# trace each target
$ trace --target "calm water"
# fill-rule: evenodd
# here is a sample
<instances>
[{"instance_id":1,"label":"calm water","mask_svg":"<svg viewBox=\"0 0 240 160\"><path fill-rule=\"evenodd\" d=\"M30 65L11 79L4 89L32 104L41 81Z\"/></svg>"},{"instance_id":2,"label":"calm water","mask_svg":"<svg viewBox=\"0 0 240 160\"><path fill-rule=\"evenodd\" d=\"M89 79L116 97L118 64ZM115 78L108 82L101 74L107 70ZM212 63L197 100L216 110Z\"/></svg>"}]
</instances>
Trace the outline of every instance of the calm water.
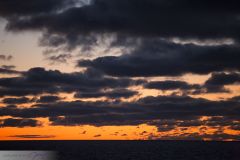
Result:
<instances>
[{"instance_id":1,"label":"calm water","mask_svg":"<svg viewBox=\"0 0 240 160\"><path fill-rule=\"evenodd\" d=\"M16 142L12 141L13 142L0 142L0 150L54 150L58 152L58 160L240 160L240 142L212 142L190 141L20 141Z\"/></svg>"}]
</instances>

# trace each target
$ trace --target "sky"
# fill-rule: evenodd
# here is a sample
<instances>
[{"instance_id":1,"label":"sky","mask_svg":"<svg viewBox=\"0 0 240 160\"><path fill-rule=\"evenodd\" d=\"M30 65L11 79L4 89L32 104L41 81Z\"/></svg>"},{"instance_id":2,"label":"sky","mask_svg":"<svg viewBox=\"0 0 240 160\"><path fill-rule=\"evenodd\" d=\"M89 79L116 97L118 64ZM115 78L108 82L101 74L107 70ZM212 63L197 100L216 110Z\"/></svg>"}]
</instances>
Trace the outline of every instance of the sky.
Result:
<instances>
[{"instance_id":1,"label":"sky","mask_svg":"<svg viewBox=\"0 0 240 160\"><path fill-rule=\"evenodd\" d=\"M0 140L205 140L236 141L240 140L240 38L240 9L235 0L211 1L203 0L199 1L183 0L24 0L1 0L0 5Z\"/></svg>"}]
</instances>

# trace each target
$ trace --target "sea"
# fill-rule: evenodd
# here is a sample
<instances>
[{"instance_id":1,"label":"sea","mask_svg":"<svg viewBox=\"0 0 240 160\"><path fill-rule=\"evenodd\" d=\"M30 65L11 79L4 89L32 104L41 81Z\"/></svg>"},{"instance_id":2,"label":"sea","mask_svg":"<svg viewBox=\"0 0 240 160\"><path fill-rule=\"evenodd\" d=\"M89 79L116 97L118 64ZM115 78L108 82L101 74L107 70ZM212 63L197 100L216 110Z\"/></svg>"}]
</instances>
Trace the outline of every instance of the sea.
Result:
<instances>
[{"instance_id":1,"label":"sea","mask_svg":"<svg viewBox=\"0 0 240 160\"><path fill-rule=\"evenodd\" d=\"M207 141L0 141L0 151L17 151L21 152L28 151L53 151L56 155L56 160L240 160L240 142L229 142ZM38 159L34 158L30 160L45 160L38 158ZM7 160L12 160L11 157Z\"/></svg>"}]
</instances>

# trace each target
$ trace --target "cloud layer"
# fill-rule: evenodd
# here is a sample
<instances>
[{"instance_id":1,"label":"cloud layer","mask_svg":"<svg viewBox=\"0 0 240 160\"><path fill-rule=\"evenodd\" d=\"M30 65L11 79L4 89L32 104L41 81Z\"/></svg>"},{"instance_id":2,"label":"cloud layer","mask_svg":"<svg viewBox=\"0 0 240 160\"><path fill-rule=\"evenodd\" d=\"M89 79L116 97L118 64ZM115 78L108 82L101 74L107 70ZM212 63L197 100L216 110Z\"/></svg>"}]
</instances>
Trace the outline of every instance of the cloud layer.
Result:
<instances>
[{"instance_id":1,"label":"cloud layer","mask_svg":"<svg viewBox=\"0 0 240 160\"><path fill-rule=\"evenodd\" d=\"M0 120L0 127L38 127L42 125L36 118L47 118L51 126L73 126L78 125L109 126L137 125L144 124L156 126L159 133L180 129L183 133L179 136L183 139L204 137L213 138L215 134L218 139L230 138L239 139L236 135L227 135L223 130L239 131L240 121L240 99L237 92L240 80L240 47L239 43L240 37L240 9L235 0L222 1L212 0L193 1L187 0L36 0L9 0L0 2L0 17L7 21L6 32L15 32L36 31L42 34L38 44L47 49L44 54L51 64L68 63L74 58L78 59L75 65L78 72L65 73L58 70L51 70L35 66L25 71L18 71L14 65L1 65L0 74L5 76L0 78L0 116L5 117ZM212 134L205 133L185 134L184 129L198 126L202 131L212 127L219 130ZM196 76L202 76L207 79L203 82L195 83L196 79L184 80L185 75ZM54 136L27 135L12 135L18 138L53 138ZM12 55L0 55L0 61L6 63L12 59ZM83 53L94 52L94 57L89 57ZM208 95L214 95L219 98L213 99ZM96 134L97 138L103 134ZM156 138L149 135L149 139ZM75 54L76 50L81 52ZM228 96L220 97L227 94Z\"/></svg>"},{"instance_id":2,"label":"cloud layer","mask_svg":"<svg viewBox=\"0 0 240 160\"><path fill-rule=\"evenodd\" d=\"M198 74L208 74L212 72L227 71L239 71L240 67L238 61L240 58L240 53L239 55L240 47L233 45L209 46L199 46L191 44L182 45L159 40L144 40L137 49L130 54L124 54L120 56L110 56L100 57L93 60L79 60L79 67L92 67L101 70L107 74L115 76L133 76L131 77L140 76L178 76L189 73Z\"/></svg>"}]
</instances>

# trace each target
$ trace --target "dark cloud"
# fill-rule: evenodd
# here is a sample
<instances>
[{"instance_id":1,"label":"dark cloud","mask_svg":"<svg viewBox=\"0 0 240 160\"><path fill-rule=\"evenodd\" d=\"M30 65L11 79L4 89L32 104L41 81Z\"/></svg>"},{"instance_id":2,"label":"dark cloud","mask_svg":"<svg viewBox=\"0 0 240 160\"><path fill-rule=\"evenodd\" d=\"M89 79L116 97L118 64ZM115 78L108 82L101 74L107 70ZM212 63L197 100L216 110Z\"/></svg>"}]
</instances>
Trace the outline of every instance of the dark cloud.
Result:
<instances>
[{"instance_id":1,"label":"dark cloud","mask_svg":"<svg viewBox=\"0 0 240 160\"><path fill-rule=\"evenodd\" d=\"M152 121L151 121L146 124L151 125L153 125L157 127L159 133L160 132L165 132L170 131L174 129L176 129L178 124L177 125L178 120L174 119L160 119ZM188 120L187 118L186 120Z\"/></svg>"},{"instance_id":2,"label":"dark cloud","mask_svg":"<svg viewBox=\"0 0 240 160\"><path fill-rule=\"evenodd\" d=\"M82 36L78 35L89 35L92 33L117 33L122 35L143 37L150 36L173 37L198 38L223 38L227 37L237 39L239 39L239 7L235 4L235 0L228 1L224 0L220 2L216 0L210 2L206 0L195 2L188 0L179 1L175 0L166 1L148 0L94 0L88 5L81 7L72 7L62 12L53 12L58 8L69 1L65 0L55 1L57 0L45 1L36 0L23 3L18 0L10 0L10 2L1 2L1 10L0 15L6 17L9 19L8 29L17 31L24 30L45 30L51 35L58 35L62 38L60 45L63 43L68 43L72 45L78 43ZM11 19L8 17L15 14L15 17ZM25 18L21 15L28 16L28 18ZM38 14L40 13L49 13L47 14Z\"/></svg>"},{"instance_id":3,"label":"dark cloud","mask_svg":"<svg viewBox=\"0 0 240 160\"><path fill-rule=\"evenodd\" d=\"M179 92L185 95L189 95L191 94L193 95L211 93L230 93L230 90L227 89L223 86L225 85L218 85L208 84L207 82L204 84L190 84L186 82L182 81L175 81L167 80L165 81L151 81L147 83L144 84L144 87L148 89L155 89L164 91L171 90L179 90Z\"/></svg>"},{"instance_id":4,"label":"dark cloud","mask_svg":"<svg viewBox=\"0 0 240 160\"><path fill-rule=\"evenodd\" d=\"M94 110L89 116L89 112L87 115L84 114L80 116L78 115L69 115L64 118L60 118L52 119L54 125L60 124L63 125L91 124L94 125L136 125L145 123L155 124L151 121L162 120L173 120L171 121L162 121L161 126L158 122L159 130L170 130L177 126L197 126L201 124L204 125L204 124L213 126L226 125L234 125L234 119L239 120L237 108L235 108L239 102L233 101L223 101L219 102L215 101L211 101L203 99L196 99L188 97L159 97L149 97L141 99L136 102L129 103L125 103L114 106L113 104L109 104L110 107L104 111L104 108L98 109L101 110L97 115ZM232 117L232 119L224 119L224 118L216 120L212 119L208 121L199 122L198 118L202 116L219 116ZM115 108L110 108L113 106ZM181 123L179 122L176 121L181 121Z\"/></svg>"},{"instance_id":5,"label":"dark cloud","mask_svg":"<svg viewBox=\"0 0 240 160\"><path fill-rule=\"evenodd\" d=\"M16 66L12 65L2 65L1 67L2 69L11 70L16 68Z\"/></svg>"},{"instance_id":6,"label":"dark cloud","mask_svg":"<svg viewBox=\"0 0 240 160\"><path fill-rule=\"evenodd\" d=\"M9 119L0 120L0 127L34 127L41 126L41 123L36 120L32 119L23 119L7 118Z\"/></svg>"},{"instance_id":7,"label":"dark cloud","mask_svg":"<svg viewBox=\"0 0 240 160\"><path fill-rule=\"evenodd\" d=\"M0 55L0 60L7 61L8 61L12 60L13 56L9 55Z\"/></svg>"},{"instance_id":8,"label":"dark cloud","mask_svg":"<svg viewBox=\"0 0 240 160\"><path fill-rule=\"evenodd\" d=\"M0 108L0 116L8 116L28 118L48 117L52 125L93 125L97 126L112 125L137 125L146 123L159 126L164 131L176 126L196 126L200 125L219 126L219 125L226 126L236 125L235 121L239 121L239 101L234 99L230 99L222 101L212 101L205 99L199 99L183 96L159 96L157 97L146 97L133 102L109 102L105 101L89 102L78 101L70 102L60 102L44 104L37 104L29 108L12 108L6 107ZM218 117L223 117L225 118L214 119L199 122L199 118L203 116Z\"/></svg>"},{"instance_id":9,"label":"dark cloud","mask_svg":"<svg viewBox=\"0 0 240 160\"><path fill-rule=\"evenodd\" d=\"M206 89L205 87L205 90L198 92L200 91L196 91L195 94L204 93L231 93L231 90L227 89L223 86L213 85L205 85Z\"/></svg>"},{"instance_id":10,"label":"dark cloud","mask_svg":"<svg viewBox=\"0 0 240 160\"><path fill-rule=\"evenodd\" d=\"M187 73L202 74L207 74L216 71L224 71L239 70L240 67L238 62L240 58L239 54L240 47L235 45L206 46L199 46L191 44L184 45L172 43L160 40L145 40L141 42L137 48L130 54L124 54L120 56L108 56L97 58L93 60L79 60L79 67L91 67L96 68L102 71L107 74L117 76L177 76L182 75Z\"/></svg>"},{"instance_id":11,"label":"dark cloud","mask_svg":"<svg viewBox=\"0 0 240 160\"><path fill-rule=\"evenodd\" d=\"M101 137L101 135L99 133L98 135L94 135L94 137Z\"/></svg>"},{"instance_id":12,"label":"dark cloud","mask_svg":"<svg viewBox=\"0 0 240 160\"><path fill-rule=\"evenodd\" d=\"M175 135L169 135L158 137L159 136L151 137L151 136L148 138L152 139L152 138L156 140L170 140L168 139L175 140L204 140L208 139L209 140L219 141L228 140L239 140L240 138L240 136L239 135L235 135L221 132L219 134L218 132L211 134L206 133L202 134L197 133L199 132L195 132L193 133L183 133L179 135L173 136Z\"/></svg>"},{"instance_id":13,"label":"dark cloud","mask_svg":"<svg viewBox=\"0 0 240 160\"><path fill-rule=\"evenodd\" d=\"M160 96L156 97L147 97L131 102L110 102L106 101L88 102L81 101L63 102L59 102L36 104L28 108L18 108L15 106L12 107L8 106L0 108L0 116L22 117L22 119L37 118L42 117L49 118L51 125L72 126L84 125L103 126L110 126L135 125L146 124L155 126L158 128L158 132L166 132L177 129L183 129L183 133L188 127L202 127L200 126L215 128L217 129L225 127L235 130L239 130L240 121L239 112L240 114L239 102L240 102L238 97L234 97L226 100L218 101L214 101L198 98L200 99L184 96ZM214 136L209 135L203 130L201 130L201 135L198 133L194 136L187 133L175 139L189 139L214 138ZM215 139L221 140L221 138L225 139L237 137L233 135L227 135L224 133L215 133ZM199 119L203 116L208 116L208 119ZM171 135L164 138L169 139ZM205 136L202 137L203 133Z\"/></svg>"},{"instance_id":14,"label":"dark cloud","mask_svg":"<svg viewBox=\"0 0 240 160\"><path fill-rule=\"evenodd\" d=\"M205 84L208 85L220 85L218 86L231 85L237 83L239 83L240 81L240 74L238 73L213 73L209 79L207 80Z\"/></svg>"},{"instance_id":15,"label":"dark cloud","mask_svg":"<svg viewBox=\"0 0 240 160\"><path fill-rule=\"evenodd\" d=\"M233 125L229 128L235 130L240 131L240 124L235 124L237 125Z\"/></svg>"},{"instance_id":16,"label":"dark cloud","mask_svg":"<svg viewBox=\"0 0 240 160\"><path fill-rule=\"evenodd\" d=\"M36 101L39 103L51 103L56 102L60 100L61 100L61 98L57 96L41 96L39 100Z\"/></svg>"},{"instance_id":17,"label":"dark cloud","mask_svg":"<svg viewBox=\"0 0 240 160\"><path fill-rule=\"evenodd\" d=\"M178 126L183 127L188 127L199 126L204 125L205 121L195 120L189 120L185 121L179 124Z\"/></svg>"},{"instance_id":18,"label":"dark cloud","mask_svg":"<svg viewBox=\"0 0 240 160\"><path fill-rule=\"evenodd\" d=\"M116 89L116 90L104 92L89 92L83 93L79 92L81 93L76 93L74 97L77 98L96 98L105 97L113 99L120 98L128 98L138 94L138 92L125 89Z\"/></svg>"},{"instance_id":19,"label":"dark cloud","mask_svg":"<svg viewBox=\"0 0 240 160\"><path fill-rule=\"evenodd\" d=\"M8 104L22 104L31 102L31 99L27 98L28 97L24 97L20 98L6 98L2 100L3 103Z\"/></svg>"},{"instance_id":20,"label":"dark cloud","mask_svg":"<svg viewBox=\"0 0 240 160\"><path fill-rule=\"evenodd\" d=\"M213 140L217 141L230 140L239 140L240 136L236 134L232 134L224 132L225 129L223 128L226 126L216 126L214 127L215 131L214 132L210 134L208 133L208 129L206 126L202 126L200 125L199 131L193 132L192 131L188 131L188 128L186 127L181 127L181 126L177 129L179 129L183 132L179 132L179 134L174 134L158 135L154 135L152 134L148 135L150 140L170 140L168 139L175 140ZM219 120L219 124L221 123ZM192 125L188 125L186 126L190 126ZM192 124L195 125L195 123ZM202 124L204 124L203 122ZM170 125L169 127L171 127ZM178 126L174 126L176 127ZM175 129L177 128L173 128Z\"/></svg>"},{"instance_id":21,"label":"dark cloud","mask_svg":"<svg viewBox=\"0 0 240 160\"><path fill-rule=\"evenodd\" d=\"M12 31L33 30L41 30L43 34L40 44L44 46L52 46L56 48L66 46L69 50L81 44L83 48L90 48L88 44L98 45L99 35L112 35L115 39L109 46L132 46L136 50L131 54L123 55L118 57L113 56L98 58L92 61L80 61L79 66L95 67L110 75L121 76L156 76L167 75L174 76L187 73L206 74L214 71L235 70L239 70L239 46L228 46L224 45L216 46L202 46L170 44L159 41L159 38L167 38L178 37L184 39L212 39L216 41L226 38L234 39L237 45L240 36L239 29L240 25L239 20L239 7L235 6L234 0L228 1L210 1L192 2L189 0L178 1L174 0L167 1L145 0L124 0L120 1L114 0L93 0L89 5L85 5L81 7L74 7L73 2L65 0L55 1L57 0L43 1L36 0L24 4L17 0L10 0L10 2L1 2L3 8L0 14L8 20L7 29ZM65 62L67 54L50 56L49 59L56 61ZM144 45L138 45L138 40L142 40ZM71 6L64 10L64 6ZM13 6L21 6L17 8ZM60 9L61 11L55 12Z\"/></svg>"},{"instance_id":22,"label":"dark cloud","mask_svg":"<svg viewBox=\"0 0 240 160\"><path fill-rule=\"evenodd\" d=\"M225 85L231 85L238 84L240 81L240 74L235 72L227 73L222 72L218 72L216 73L212 73L211 77L205 82L203 86L205 89L205 93L218 93L223 92L228 93L231 91L227 89L226 90Z\"/></svg>"},{"instance_id":23,"label":"dark cloud","mask_svg":"<svg viewBox=\"0 0 240 160\"><path fill-rule=\"evenodd\" d=\"M41 139L42 138L53 138L57 136L51 135L12 135L14 136L10 136L8 137L20 138L24 138L28 139L37 138Z\"/></svg>"},{"instance_id":24,"label":"dark cloud","mask_svg":"<svg viewBox=\"0 0 240 160\"><path fill-rule=\"evenodd\" d=\"M79 133L82 134L86 134L88 132L86 131L81 132L83 133Z\"/></svg>"},{"instance_id":25,"label":"dark cloud","mask_svg":"<svg viewBox=\"0 0 240 160\"><path fill-rule=\"evenodd\" d=\"M0 66L0 74L21 74L21 72L19 71L14 70L6 68L6 66L2 66L1 68Z\"/></svg>"},{"instance_id":26,"label":"dark cloud","mask_svg":"<svg viewBox=\"0 0 240 160\"><path fill-rule=\"evenodd\" d=\"M144 81L138 80L133 80L126 78L113 78L104 76L101 72L99 72L90 69L84 72L68 73L62 73L57 70L50 70L48 71L43 68L33 68L28 71L23 73L20 77L6 78L0 78L0 96L17 96L36 95L46 93L52 93L50 94L64 92L70 93L75 92L88 92L92 91L96 92L100 90L106 89L123 88L134 85L139 85Z\"/></svg>"},{"instance_id":27,"label":"dark cloud","mask_svg":"<svg viewBox=\"0 0 240 160\"><path fill-rule=\"evenodd\" d=\"M201 87L200 85L194 84L188 84L187 82L181 81L172 81L166 80L168 81L153 81L146 84L145 85L144 87L148 89L152 89L167 90L177 90L175 89L185 90L200 89Z\"/></svg>"},{"instance_id":28,"label":"dark cloud","mask_svg":"<svg viewBox=\"0 0 240 160\"><path fill-rule=\"evenodd\" d=\"M20 0L4 0L0 2L0 15L4 17L8 17L19 16L32 16L51 12L56 11L61 8L63 8L64 3L68 2L66 1L68 0L25 0L24 3Z\"/></svg>"},{"instance_id":29,"label":"dark cloud","mask_svg":"<svg viewBox=\"0 0 240 160\"><path fill-rule=\"evenodd\" d=\"M231 98L229 99L235 101L240 101L240 96L236 96Z\"/></svg>"},{"instance_id":30,"label":"dark cloud","mask_svg":"<svg viewBox=\"0 0 240 160\"><path fill-rule=\"evenodd\" d=\"M72 58L71 54L62 54L58 55L53 55L48 57L47 59L51 61L53 64L56 63L67 63L67 61L71 58Z\"/></svg>"},{"instance_id":31,"label":"dark cloud","mask_svg":"<svg viewBox=\"0 0 240 160\"><path fill-rule=\"evenodd\" d=\"M144 131L139 134L141 135L145 135L149 132L146 131Z\"/></svg>"}]
</instances>

